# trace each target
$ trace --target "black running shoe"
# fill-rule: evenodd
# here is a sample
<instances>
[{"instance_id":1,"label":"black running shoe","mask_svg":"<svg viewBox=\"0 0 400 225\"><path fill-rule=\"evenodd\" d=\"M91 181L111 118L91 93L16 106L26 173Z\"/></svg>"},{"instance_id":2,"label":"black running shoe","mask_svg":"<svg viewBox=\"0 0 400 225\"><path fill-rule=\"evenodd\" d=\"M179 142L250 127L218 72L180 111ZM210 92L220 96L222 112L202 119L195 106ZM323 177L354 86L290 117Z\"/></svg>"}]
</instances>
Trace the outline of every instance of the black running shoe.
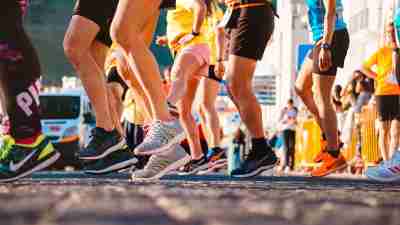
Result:
<instances>
[{"instance_id":1,"label":"black running shoe","mask_svg":"<svg viewBox=\"0 0 400 225\"><path fill-rule=\"evenodd\" d=\"M250 153L246 160L242 163L241 168L232 171L231 176L241 178L249 177L253 177L258 175L264 171L271 170L273 169L278 160L275 154L272 150L273 149L268 148L263 155L259 155L253 150L252 149Z\"/></svg>"},{"instance_id":2,"label":"black running shoe","mask_svg":"<svg viewBox=\"0 0 400 225\"><path fill-rule=\"evenodd\" d=\"M124 138L120 135L116 129L112 131L106 131L102 128L97 127L92 130L91 140L88 145L79 152L79 158L83 160L91 160L100 159L105 157L111 153L118 150L122 149L126 143Z\"/></svg>"},{"instance_id":3,"label":"black running shoe","mask_svg":"<svg viewBox=\"0 0 400 225\"><path fill-rule=\"evenodd\" d=\"M9 139L10 145L3 146L2 153L0 157L0 182L10 182L29 175L37 171L42 170L50 166L58 160L60 156L59 152L55 150L51 142L44 135L40 135L34 143L30 145L23 145L15 144L13 139Z\"/></svg>"},{"instance_id":4,"label":"black running shoe","mask_svg":"<svg viewBox=\"0 0 400 225\"><path fill-rule=\"evenodd\" d=\"M124 148L116 151L109 154L105 157L97 160L92 160L85 162L84 172L90 174L101 175L121 171L125 169L132 168L139 161L127 147L127 146Z\"/></svg>"},{"instance_id":5,"label":"black running shoe","mask_svg":"<svg viewBox=\"0 0 400 225\"><path fill-rule=\"evenodd\" d=\"M208 168L208 161L205 155L203 157L197 160L192 160L185 165L183 171L179 172L179 175L192 175L197 173L202 170L204 170Z\"/></svg>"}]
</instances>

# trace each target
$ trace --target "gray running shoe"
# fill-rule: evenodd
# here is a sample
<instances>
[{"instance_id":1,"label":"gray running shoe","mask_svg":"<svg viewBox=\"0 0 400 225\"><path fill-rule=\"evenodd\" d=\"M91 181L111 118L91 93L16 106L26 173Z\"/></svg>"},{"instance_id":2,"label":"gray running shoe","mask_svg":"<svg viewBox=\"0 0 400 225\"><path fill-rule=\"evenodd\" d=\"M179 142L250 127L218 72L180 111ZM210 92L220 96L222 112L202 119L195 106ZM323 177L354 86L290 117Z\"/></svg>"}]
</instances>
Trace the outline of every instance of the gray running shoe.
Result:
<instances>
[{"instance_id":1,"label":"gray running shoe","mask_svg":"<svg viewBox=\"0 0 400 225\"><path fill-rule=\"evenodd\" d=\"M172 171L174 171L190 162L190 157L180 145L176 145L176 147L162 154L156 155L152 155L144 169L136 171L132 173L132 180L154 180L159 179L163 176Z\"/></svg>"},{"instance_id":2,"label":"gray running shoe","mask_svg":"<svg viewBox=\"0 0 400 225\"><path fill-rule=\"evenodd\" d=\"M135 155L148 155L157 154L161 153L170 149L173 145L178 144L185 138L185 134L180 124L179 120L175 120L170 122L157 121L150 125L149 130L145 138L142 143L135 148Z\"/></svg>"}]
</instances>

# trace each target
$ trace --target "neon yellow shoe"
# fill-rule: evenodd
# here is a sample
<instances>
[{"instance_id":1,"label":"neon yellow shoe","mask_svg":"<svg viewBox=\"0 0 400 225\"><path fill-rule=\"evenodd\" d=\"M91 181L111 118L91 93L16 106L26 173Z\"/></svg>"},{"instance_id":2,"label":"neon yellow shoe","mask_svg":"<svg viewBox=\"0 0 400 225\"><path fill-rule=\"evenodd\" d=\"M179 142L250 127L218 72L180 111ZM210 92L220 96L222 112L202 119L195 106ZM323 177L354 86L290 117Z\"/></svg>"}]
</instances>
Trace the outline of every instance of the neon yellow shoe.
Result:
<instances>
[{"instance_id":1,"label":"neon yellow shoe","mask_svg":"<svg viewBox=\"0 0 400 225\"><path fill-rule=\"evenodd\" d=\"M15 141L11 137L7 140L8 144L4 145L0 157L0 182L9 182L14 181L21 178L29 175L37 171L47 168L58 160L61 154L55 150L52 144L46 136L40 135L33 144L29 145L25 145L15 144Z\"/></svg>"}]
</instances>

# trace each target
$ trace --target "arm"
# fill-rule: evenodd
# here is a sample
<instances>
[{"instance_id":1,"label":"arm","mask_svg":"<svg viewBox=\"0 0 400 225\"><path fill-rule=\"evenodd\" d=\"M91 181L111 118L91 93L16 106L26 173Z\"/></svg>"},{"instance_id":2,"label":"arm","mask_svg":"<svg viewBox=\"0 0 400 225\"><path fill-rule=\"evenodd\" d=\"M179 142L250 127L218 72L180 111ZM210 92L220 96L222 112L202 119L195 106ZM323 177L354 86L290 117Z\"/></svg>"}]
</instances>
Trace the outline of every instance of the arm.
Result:
<instances>
[{"instance_id":1,"label":"arm","mask_svg":"<svg viewBox=\"0 0 400 225\"><path fill-rule=\"evenodd\" d=\"M225 68L223 63L225 56L224 57L225 50L224 52L225 44L225 32L224 28L218 27L216 29L216 43L217 57L217 61L215 67L215 74L220 78L222 78L224 74L225 70Z\"/></svg>"},{"instance_id":2,"label":"arm","mask_svg":"<svg viewBox=\"0 0 400 225\"><path fill-rule=\"evenodd\" d=\"M201 25L202 26L207 15L207 7L204 1L202 0L194 0L193 3L192 7L194 11L194 16L193 27L192 29L194 33L200 33L201 29Z\"/></svg>"},{"instance_id":3,"label":"arm","mask_svg":"<svg viewBox=\"0 0 400 225\"><path fill-rule=\"evenodd\" d=\"M319 66L322 72L330 69L332 65L332 57L331 50L327 46L331 46L335 28L336 8L336 0L324 0L324 4L326 9L326 13L324 19L324 34L322 39L321 42L322 47L319 55Z\"/></svg>"},{"instance_id":4,"label":"arm","mask_svg":"<svg viewBox=\"0 0 400 225\"><path fill-rule=\"evenodd\" d=\"M335 28L336 10L336 0L324 0L325 8L326 8L326 12L324 20L324 33L323 40L322 38L323 43L332 44L332 41Z\"/></svg>"},{"instance_id":5,"label":"arm","mask_svg":"<svg viewBox=\"0 0 400 225\"><path fill-rule=\"evenodd\" d=\"M378 51L369 58L363 65L361 71L368 77L373 78L371 79L376 79L376 74L372 69L376 64L377 66L378 60L378 55L379 51Z\"/></svg>"}]
</instances>

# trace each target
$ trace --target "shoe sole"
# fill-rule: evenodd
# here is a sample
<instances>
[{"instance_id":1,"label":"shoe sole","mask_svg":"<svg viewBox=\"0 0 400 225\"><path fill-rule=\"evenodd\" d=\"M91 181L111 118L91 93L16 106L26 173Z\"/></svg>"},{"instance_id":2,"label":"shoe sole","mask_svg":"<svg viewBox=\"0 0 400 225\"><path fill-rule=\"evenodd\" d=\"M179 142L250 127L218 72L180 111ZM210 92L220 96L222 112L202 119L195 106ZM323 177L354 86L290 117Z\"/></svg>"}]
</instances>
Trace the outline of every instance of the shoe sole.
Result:
<instances>
[{"instance_id":1,"label":"shoe sole","mask_svg":"<svg viewBox=\"0 0 400 225\"><path fill-rule=\"evenodd\" d=\"M197 168L192 171L188 172L181 172L177 174L183 176L188 175L193 175L198 173L199 172L208 168L208 163L205 164Z\"/></svg>"},{"instance_id":2,"label":"shoe sole","mask_svg":"<svg viewBox=\"0 0 400 225\"><path fill-rule=\"evenodd\" d=\"M123 138L120 142L113 146L112 146L105 151L100 155L96 156L91 156L79 157L79 159L86 160L94 160L101 159L107 156L112 153L121 149L126 145L126 142Z\"/></svg>"},{"instance_id":3,"label":"shoe sole","mask_svg":"<svg viewBox=\"0 0 400 225\"><path fill-rule=\"evenodd\" d=\"M265 171L272 170L275 166L275 164L270 165L261 167L260 167L252 172L247 174L235 175L231 175L232 177L239 178L245 178L254 177L260 174Z\"/></svg>"},{"instance_id":4,"label":"shoe sole","mask_svg":"<svg viewBox=\"0 0 400 225\"><path fill-rule=\"evenodd\" d=\"M398 181L400 180L400 176L398 176L395 178L383 178L369 175L366 173L367 178L374 181L383 182L393 182Z\"/></svg>"},{"instance_id":5,"label":"shoe sole","mask_svg":"<svg viewBox=\"0 0 400 225\"><path fill-rule=\"evenodd\" d=\"M190 162L191 158L189 155L188 155L180 159L164 169L155 175L155 176L147 178L140 178L134 177L134 175L130 176L133 181L151 181L158 180L162 177L169 173L169 172L174 171Z\"/></svg>"},{"instance_id":6,"label":"shoe sole","mask_svg":"<svg viewBox=\"0 0 400 225\"><path fill-rule=\"evenodd\" d=\"M134 158L129 160L115 164L107 168L100 170L85 170L84 172L88 174L97 175L103 175L129 168L138 162L138 158Z\"/></svg>"},{"instance_id":7,"label":"shoe sole","mask_svg":"<svg viewBox=\"0 0 400 225\"><path fill-rule=\"evenodd\" d=\"M329 175L339 170L346 168L348 166L346 162L345 164L342 165L326 172L321 175L317 176L315 176L311 174L312 177L324 177Z\"/></svg>"},{"instance_id":8,"label":"shoe sole","mask_svg":"<svg viewBox=\"0 0 400 225\"><path fill-rule=\"evenodd\" d=\"M22 178L27 176L33 173L44 169L50 166L54 163L60 158L61 154L58 152L56 152L53 156L34 167L30 170L23 173L15 177L7 179L0 180L0 183L5 182L10 182L15 181Z\"/></svg>"},{"instance_id":9,"label":"shoe sole","mask_svg":"<svg viewBox=\"0 0 400 225\"><path fill-rule=\"evenodd\" d=\"M168 150L174 145L178 144L185 139L186 136L184 132L180 133L182 134L176 136L168 143L159 148L150 150L141 150L137 148L133 152L137 155L148 155L159 154L164 152Z\"/></svg>"}]
</instances>

